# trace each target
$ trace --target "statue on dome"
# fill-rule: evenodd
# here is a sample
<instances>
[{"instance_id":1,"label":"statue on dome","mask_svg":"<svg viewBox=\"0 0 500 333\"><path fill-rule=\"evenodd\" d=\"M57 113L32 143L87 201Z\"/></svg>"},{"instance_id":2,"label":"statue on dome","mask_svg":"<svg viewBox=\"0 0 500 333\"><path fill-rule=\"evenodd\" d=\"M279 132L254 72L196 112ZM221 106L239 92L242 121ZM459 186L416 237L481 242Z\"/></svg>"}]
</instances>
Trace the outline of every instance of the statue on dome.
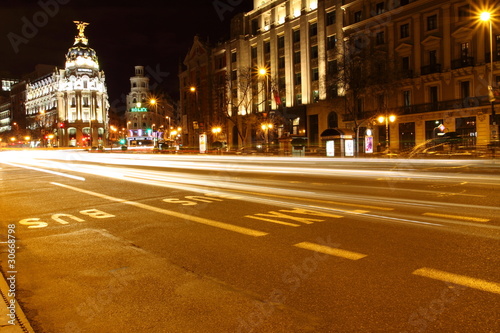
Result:
<instances>
[{"instance_id":1,"label":"statue on dome","mask_svg":"<svg viewBox=\"0 0 500 333\"><path fill-rule=\"evenodd\" d=\"M85 28L90 24L82 21L72 21L77 25L77 30L78 28L79 32L78 36L75 37L75 43L73 44L76 44L80 42L86 45L88 44L88 39L85 37L84 32Z\"/></svg>"}]
</instances>

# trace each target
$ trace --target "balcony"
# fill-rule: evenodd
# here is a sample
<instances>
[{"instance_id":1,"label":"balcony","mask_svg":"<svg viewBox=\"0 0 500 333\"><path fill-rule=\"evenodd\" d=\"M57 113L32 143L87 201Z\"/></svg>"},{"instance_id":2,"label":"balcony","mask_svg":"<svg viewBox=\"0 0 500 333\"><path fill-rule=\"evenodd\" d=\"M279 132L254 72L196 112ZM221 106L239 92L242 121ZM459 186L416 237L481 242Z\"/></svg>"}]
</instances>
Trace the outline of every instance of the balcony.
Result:
<instances>
[{"instance_id":1,"label":"balcony","mask_svg":"<svg viewBox=\"0 0 500 333\"><path fill-rule=\"evenodd\" d=\"M362 114L357 114L357 119L366 119L377 115L386 113L390 114L405 115L434 112L437 111L449 111L482 106L487 106L491 105L487 96L479 96L475 97L470 97L462 99L451 100L420 104L397 107L398 108L391 108L387 110L376 110L366 111ZM353 121L355 117L353 114L343 114L343 121Z\"/></svg>"},{"instance_id":2,"label":"balcony","mask_svg":"<svg viewBox=\"0 0 500 333\"><path fill-rule=\"evenodd\" d=\"M452 69L457 69L461 68L474 66L474 57L462 57L462 58L454 60L453 60L451 65Z\"/></svg>"},{"instance_id":3,"label":"balcony","mask_svg":"<svg viewBox=\"0 0 500 333\"><path fill-rule=\"evenodd\" d=\"M442 101L430 103L420 104L400 107L396 112L398 114L409 114L424 113L438 111L454 110L472 107L485 106L490 104L488 100L488 96L480 96L476 97L472 97L461 99Z\"/></svg>"},{"instance_id":4,"label":"balcony","mask_svg":"<svg viewBox=\"0 0 500 333\"><path fill-rule=\"evenodd\" d=\"M430 64L432 65L422 66L421 69L421 75L426 75L436 73L441 73L441 64Z\"/></svg>"}]
</instances>

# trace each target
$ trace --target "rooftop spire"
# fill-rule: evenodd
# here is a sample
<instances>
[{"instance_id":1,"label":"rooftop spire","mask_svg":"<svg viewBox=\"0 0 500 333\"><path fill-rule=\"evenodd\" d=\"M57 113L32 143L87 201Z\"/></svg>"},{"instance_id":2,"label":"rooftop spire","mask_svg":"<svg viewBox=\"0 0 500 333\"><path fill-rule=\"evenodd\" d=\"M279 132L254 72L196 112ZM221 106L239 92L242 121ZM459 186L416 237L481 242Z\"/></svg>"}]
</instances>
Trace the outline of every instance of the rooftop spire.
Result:
<instances>
[{"instance_id":1,"label":"rooftop spire","mask_svg":"<svg viewBox=\"0 0 500 333\"><path fill-rule=\"evenodd\" d=\"M78 28L79 32L78 36L75 37L75 40L74 45L81 43L85 45L88 45L88 40L84 34L84 31L87 25L88 26L90 24L82 21L72 21L77 25L77 30Z\"/></svg>"}]
</instances>

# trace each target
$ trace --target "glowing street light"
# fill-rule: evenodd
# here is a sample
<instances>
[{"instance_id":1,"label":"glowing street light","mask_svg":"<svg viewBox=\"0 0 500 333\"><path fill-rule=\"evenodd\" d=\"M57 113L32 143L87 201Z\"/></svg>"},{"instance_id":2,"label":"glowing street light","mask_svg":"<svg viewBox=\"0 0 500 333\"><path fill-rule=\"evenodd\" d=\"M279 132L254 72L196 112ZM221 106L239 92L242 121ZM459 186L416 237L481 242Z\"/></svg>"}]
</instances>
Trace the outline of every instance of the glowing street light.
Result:
<instances>
[{"instance_id":1,"label":"glowing street light","mask_svg":"<svg viewBox=\"0 0 500 333\"><path fill-rule=\"evenodd\" d=\"M269 134L269 130L273 128L273 124L271 123L262 123L261 128L264 131L265 137L266 153L268 150Z\"/></svg>"},{"instance_id":2,"label":"glowing street light","mask_svg":"<svg viewBox=\"0 0 500 333\"><path fill-rule=\"evenodd\" d=\"M389 133L389 122L393 123L396 119L396 116L394 115L386 116L388 115L384 116L380 116L377 118L378 122L382 124L383 123L385 122L386 129L385 134L386 151L389 152L390 147L389 140L390 140Z\"/></svg>"}]
</instances>

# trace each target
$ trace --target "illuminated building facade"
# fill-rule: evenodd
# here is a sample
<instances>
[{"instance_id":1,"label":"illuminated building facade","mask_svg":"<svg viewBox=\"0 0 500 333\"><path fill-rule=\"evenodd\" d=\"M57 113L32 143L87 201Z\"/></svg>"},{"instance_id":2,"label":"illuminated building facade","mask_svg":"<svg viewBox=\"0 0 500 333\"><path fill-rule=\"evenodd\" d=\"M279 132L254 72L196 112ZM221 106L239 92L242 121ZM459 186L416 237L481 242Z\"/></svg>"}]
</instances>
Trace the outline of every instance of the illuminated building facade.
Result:
<instances>
[{"instance_id":1,"label":"illuminated building facade","mask_svg":"<svg viewBox=\"0 0 500 333\"><path fill-rule=\"evenodd\" d=\"M292 123L281 130L296 135L306 135L310 146L322 146L321 133L330 128L342 128L360 131L361 138L368 127L372 129L375 144L384 142L387 133L392 151L407 151L445 132L456 132L463 137L465 146L485 145L495 139L491 104L488 98L488 77L493 69L493 87L497 86L500 79L500 23L497 18L492 25L493 47L490 51L488 24L478 21L479 12L484 8L478 8L476 2L464 0L285 0L263 1L256 0L252 11L235 17L232 22L230 40L215 49L224 49L227 83L226 87L230 111L241 115L280 113ZM356 81L353 73L349 78L348 65L364 51L367 66ZM397 119L387 126L372 123L372 116L395 114ZM253 69L254 81L249 89L242 89L242 73ZM381 64L375 64L373 59L385 59L385 75L379 75L379 80L369 79ZM257 76L260 68L266 69L266 76ZM188 85L181 82L181 92ZM358 84L365 85L362 89L355 90ZM241 103L246 99L251 99L253 103ZM216 64L213 55L209 63ZM493 54L493 68L489 63ZM493 6L484 9L499 10Z\"/></svg>"},{"instance_id":2,"label":"illuminated building facade","mask_svg":"<svg viewBox=\"0 0 500 333\"><path fill-rule=\"evenodd\" d=\"M156 146L160 142L169 139L171 127L175 125L174 118L174 105L169 98L162 96L156 96L150 92L149 77L145 76L143 66L135 66L135 76L130 78L131 90L126 99L127 103L126 117L127 127L127 138L129 146Z\"/></svg>"},{"instance_id":3,"label":"illuminated building facade","mask_svg":"<svg viewBox=\"0 0 500 333\"><path fill-rule=\"evenodd\" d=\"M100 70L96 52L88 46L88 41L84 34L84 29L89 24L82 22L76 22L79 32L75 39L74 45L67 51L65 69L54 68L53 72L29 81L26 87L26 99L25 110L27 118L27 127L46 144L64 146L103 146L107 144L106 140L108 132L108 113L109 105L104 73Z\"/></svg>"},{"instance_id":4,"label":"illuminated building facade","mask_svg":"<svg viewBox=\"0 0 500 333\"><path fill-rule=\"evenodd\" d=\"M213 47L203 41L196 35L191 47L183 62L179 75L180 85L180 101L182 132L183 140L186 146L191 147L197 147L200 134L206 134L210 135L212 127L225 127L225 118L222 114L227 106L225 102L227 89L226 74L226 59L227 55L224 45ZM226 133L222 133L217 139L224 140Z\"/></svg>"}]
</instances>

